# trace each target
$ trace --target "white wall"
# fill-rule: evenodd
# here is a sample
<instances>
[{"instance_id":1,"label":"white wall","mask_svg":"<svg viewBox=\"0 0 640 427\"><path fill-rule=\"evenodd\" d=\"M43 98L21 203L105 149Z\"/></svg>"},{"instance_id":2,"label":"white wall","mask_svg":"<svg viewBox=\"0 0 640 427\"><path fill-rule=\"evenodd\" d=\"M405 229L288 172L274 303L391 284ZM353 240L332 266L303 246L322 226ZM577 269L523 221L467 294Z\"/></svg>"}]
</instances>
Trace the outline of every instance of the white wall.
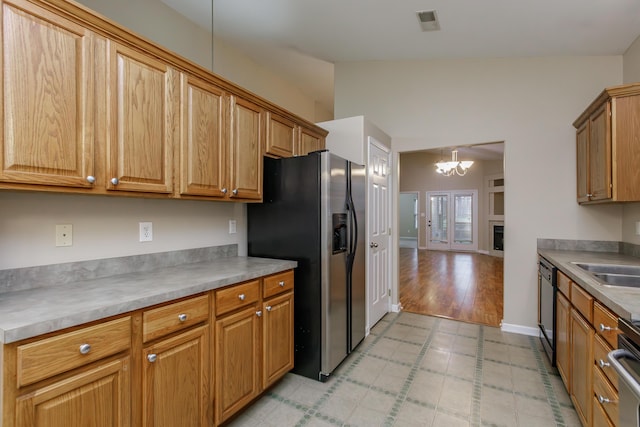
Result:
<instances>
[{"instance_id":1,"label":"white wall","mask_svg":"<svg viewBox=\"0 0 640 427\"><path fill-rule=\"evenodd\" d=\"M621 240L621 207L616 205L581 207L575 202L575 130L571 125L574 120L604 87L622 83L622 56L574 57L396 62L356 62L335 64L336 118L365 115L392 136L395 167L398 162L399 152L505 140L505 285L504 323L535 328L537 318L536 239L540 237L574 239Z\"/></svg>"},{"instance_id":2,"label":"white wall","mask_svg":"<svg viewBox=\"0 0 640 427\"><path fill-rule=\"evenodd\" d=\"M211 35L209 31L198 26L158 0L79 0L80 3L118 23L202 66L211 70ZM316 102L303 94L300 90L269 70L259 65L221 40L217 39L214 42L213 56L213 72L310 121L326 120L326 112L318 111L320 117L316 118Z\"/></svg>"},{"instance_id":3,"label":"white wall","mask_svg":"<svg viewBox=\"0 0 640 427\"><path fill-rule=\"evenodd\" d=\"M623 57L623 79L624 83L631 83L640 82L640 35L626 51Z\"/></svg>"}]
</instances>

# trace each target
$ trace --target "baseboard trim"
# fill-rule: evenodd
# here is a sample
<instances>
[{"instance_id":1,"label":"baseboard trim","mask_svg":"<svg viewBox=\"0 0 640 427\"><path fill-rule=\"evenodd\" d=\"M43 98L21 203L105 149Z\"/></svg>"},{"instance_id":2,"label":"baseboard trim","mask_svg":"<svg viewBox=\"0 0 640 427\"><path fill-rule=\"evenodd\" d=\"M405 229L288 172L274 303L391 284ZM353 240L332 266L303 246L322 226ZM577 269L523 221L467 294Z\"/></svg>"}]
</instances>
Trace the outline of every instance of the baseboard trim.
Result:
<instances>
[{"instance_id":1,"label":"baseboard trim","mask_svg":"<svg viewBox=\"0 0 640 427\"><path fill-rule=\"evenodd\" d=\"M398 304L392 304L391 307L391 312L398 313L402 310L402 307L400 303Z\"/></svg>"},{"instance_id":2,"label":"baseboard trim","mask_svg":"<svg viewBox=\"0 0 640 427\"><path fill-rule=\"evenodd\" d=\"M539 336L539 329L537 328L513 324L508 324L503 322L501 325L501 330L504 332L508 332L531 336Z\"/></svg>"},{"instance_id":3,"label":"baseboard trim","mask_svg":"<svg viewBox=\"0 0 640 427\"><path fill-rule=\"evenodd\" d=\"M477 252L481 254L489 255L490 254L489 251L485 250L478 250Z\"/></svg>"}]
</instances>

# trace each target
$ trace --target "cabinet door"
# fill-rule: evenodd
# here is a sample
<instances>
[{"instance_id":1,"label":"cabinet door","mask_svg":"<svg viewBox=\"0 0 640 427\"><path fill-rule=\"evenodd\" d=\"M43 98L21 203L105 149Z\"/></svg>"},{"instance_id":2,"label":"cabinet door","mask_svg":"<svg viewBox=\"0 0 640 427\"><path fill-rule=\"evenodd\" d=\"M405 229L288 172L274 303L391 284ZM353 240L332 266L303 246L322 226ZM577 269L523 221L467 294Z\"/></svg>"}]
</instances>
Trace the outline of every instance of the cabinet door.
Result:
<instances>
[{"instance_id":1,"label":"cabinet door","mask_svg":"<svg viewBox=\"0 0 640 427\"><path fill-rule=\"evenodd\" d=\"M610 102L607 102L590 117L588 157L589 161L589 190L591 194L591 200L603 200L610 199L612 195L611 181L612 175L611 144L611 131Z\"/></svg>"},{"instance_id":2,"label":"cabinet door","mask_svg":"<svg viewBox=\"0 0 640 427\"><path fill-rule=\"evenodd\" d=\"M93 116L93 35L83 27L25 1L17 0L2 3L3 25L2 29L3 115L3 137L0 141L0 181L19 183L77 187L92 187L94 173Z\"/></svg>"},{"instance_id":3,"label":"cabinet door","mask_svg":"<svg viewBox=\"0 0 640 427\"><path fill-rule=\"evenodd\" d=\"M203 326L188 331L177 336L163 340L143 350L143 404L144 412L142 425L147 427L198 426L210 426L208 418L209 392L209 353L208 326Z\"/></svg>"},{"instance_id":4,"label":"cabinet door","mask_svg":"<svg viewBox=\"0 0 640 427\"><path fill-rule=\"evenodd\" d=\"M260 106L238 97L234 97L232 101L230 159L230 182L231 192L230 197L240 199L262 200L262 169L263 161L262 157L263 123L264 111Z\"/></svg>"},{"instance_id":5,"label":"cabinet door","mask_svg":"<svg viewBox=\"0 0 640 427\"><path fill-rule=\"evenodd\" d=\"M570 303L562 293L557 292L556 317L556 364L561 377L569 393L571 392L570 387L570 339L570 313L571 307Z\"/></svg>"},{"instance_id":6,"label":"cabinet door","mask_svg":"<svg viewBox=\"0 0 640 427\"><path fill-rule=\"evenodd\" d=\"M587 426L591 424L593 387L593 353L592 346L594 330L588 322L582 317L578 311L572 309L570 321L571 341L571 373L570 377L571 385L571 398L577 413L583 425Z\"/></svg>"},{"instance_id":7,"label":"cabinet door","mask_svg":"<svg viewBox=\"0 0 640 427\"><path fill-rule=\"evenodd\" d=\"M105 363L95 368L43 387L23 396L18 397L16 405L16 427L100 427L129 426L131 413L130 408L130 364L129 357Z\"/></svg>"},{"instance_id":8,"label":"cabinet door","mask_svg":"<svg viewBox=\"0 0 640 427\"><path fill-rule=\"evenodd\" d=\"M588 155L589 133L589 121L587 120L577 129L576 138L577 166L577 202L586 202L590 200L589 185L589 159Z\"/></svg>"},{"instance_id":9,"label":"cabinet door","mask_svg":"<svg viewBox=\"0 0 640 427\"><path fill-rule=\"evenodd\" d=\"M320 150L325 148L325 139L320 135L309 129L303 127L299 127L299 136L298 147L296 155L305 155L310 152Z\"/></svg>"},{"instance_id":10,"label":"cabinet door","mask_svg":"<svg viewBox=\"0 0 640 427\"><path fill-rule=\"evenodd\" d=\"M227 120L229 104L229 97L221 89L189 75L182 74L181 79L181 137L180 150L181 154L180 163L180 194L216 197L225 197L228 173L225 150L227 141Z\"/></svg>"},{"instance_id":11,"label":"cabinet door","mask_svg":"<svg viewBox=\"0 0 640 427\"><path fill-rule=\"evenodd\" d=\"M263 311L264 315L263 326L263 366L264 370L263 379L263 388L267 388L293 368L294 364L293 325L293 292L288 292L284 294L270 299L263 303Z\"/></svg>"},{"instance_id":12,"label":"cabinet door","mask_svg":"<svg viewBox=\"0 0 640 427\"><path fill-rule=\"evenodd\" d=\"M236 313L227 316L216 321L215 347L216 351L215 360L215 407L216 425L226 420L256 397L260 391L260 375L261 371L259 353L261 347L260 336L260 317L262 313L255 305Z\"/></svg>"},{"instance_id":13,"label":"cabinet door","mask_svg":"<svg viewBox=\"0 0 640 427\"><path fill-rule=\"evenodd\" d=\"M271 155L281 157L291 157L294 155L294 151L296 139L295 123L292 121L273 113L268 113L267 124L267 132L265 153Z\"/></svg>"},{"instance_id":14,"label":"cabinet door","mask_svg":"<svg viewBox=\"0 0 640 427\"><path fill-rule=\"evenodd\" d=\"M108 121L109 140L107 154L107 190L117 190L162 193L170 193L173 189L172 158L177 129L176 122L179 98L175 90L177 86L177 73L163 62L132 49L110 41L110 68L109 89L111 102Z\"/></svg>"}]
</instances>

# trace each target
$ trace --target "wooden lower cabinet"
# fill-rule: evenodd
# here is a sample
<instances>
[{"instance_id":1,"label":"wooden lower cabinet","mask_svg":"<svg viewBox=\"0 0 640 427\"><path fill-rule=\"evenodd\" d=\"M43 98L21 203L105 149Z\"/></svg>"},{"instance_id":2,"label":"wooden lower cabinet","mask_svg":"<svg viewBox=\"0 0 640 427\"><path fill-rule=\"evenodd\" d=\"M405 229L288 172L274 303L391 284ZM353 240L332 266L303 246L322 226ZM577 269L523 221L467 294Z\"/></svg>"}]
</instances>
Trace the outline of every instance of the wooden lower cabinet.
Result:
<instances>
[{"instance_id":1,"label":"wooden lower cabinet","mask_svg":"<svg viewBox=\"0 0 640 427\"><path fill-rule=\"evenodd\" d=\"M204 427L210 425L209 370L209 329L207 325L195 328L176 336L162 340L144 349L143 354L143 376L142 387L144 412L142 425L146 427L200 426Z\"/></svg>"},{"instance_id":2,"label":"wooden lower cabinet","mask_svg":"<svg viewBox=\"0 0 640 427\"><path fill-rule=\"evenodd\" d=\"M130 406L130 361L129 356L100 364L96 367L34 390L17 398L16 405L16 427L123 427L130 426L131 413Z\"/></svg>"},{"instance_id":3,"label":"wooden lower cabinet","mask_svg":"<svg viewBox=\"0 0 640 427\"><path fill-rule=\"evenodd\" d=\"M216 320L215 393L215 411L216 425L228 419L247 404L257 397L261 390L260 377L260 352L261 348L260 335L260 319L262 312L255 304L239 311Z\"/></svg>"},{"instance_id":4,"label":"wooden lower cabinet","mask_svg":"<svg viewBox=\"0 0 640 427\"><path fill-rule=\"evenodd\" d=\"M593 345L594 329L580 314L577 310L572 309L570 320L571 342L571 356L570 395L576 411L584 427L585 426L590 426L592 418L593 379Z\"/></svg>"},{"instance_id":5,"label":"wooden lower cabinet","mask_svg":"<svg viewBox=\"0 0 640 427\"><path fill-rule=\"evenodd\" d=\"M571 305L567 298L560 292L557 293L556 316L556 363L558 371L563 381L568 387L568 392L570 393L570 356L570 321Z\"/></svg>"},{"instance_id":6,"label":"wooden lower cabinet","mask_svg":"<svg viewBox=\"0 0 640 427\"><path fill-rule=\"evenodd\" d=\"M593 420L592 427L616 427L610 420L596 397L594 395L593 400Z\"/></svg>"},{"instance_id":7,"label":"wooden lower cabinet","mask_svg":"<svg viewBox=\"0 0 640 427\"><path fill-rule=\"evenodd\" d=\"M284 294L270 299L263 303L263 310L264 314L263 325L263 367L264 371L263 376L263 388L267 388L279 379L294 367L293 324L293 292L288 292Z\"/></svg>"}]
</instances>

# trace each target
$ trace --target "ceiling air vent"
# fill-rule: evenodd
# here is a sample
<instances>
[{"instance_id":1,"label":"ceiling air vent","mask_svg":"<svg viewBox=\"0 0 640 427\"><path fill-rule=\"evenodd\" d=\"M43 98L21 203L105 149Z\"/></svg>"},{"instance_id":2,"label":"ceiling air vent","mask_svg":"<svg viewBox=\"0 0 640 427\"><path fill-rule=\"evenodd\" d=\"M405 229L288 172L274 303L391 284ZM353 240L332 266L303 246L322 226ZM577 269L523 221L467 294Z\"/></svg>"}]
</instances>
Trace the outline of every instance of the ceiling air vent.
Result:
<instances>
[{"instance_id":1,"label":"ceiling air vent","mask_svg":"<svg viewBox=\"0 0 640 427\"><path fill-rule=\"evenodd\" d=\"M440 29L440 25L438 20L436 10L432 10L430 11L420 11L416 12L422 31L434 31Z\"/></svg>"}]
</instances>

